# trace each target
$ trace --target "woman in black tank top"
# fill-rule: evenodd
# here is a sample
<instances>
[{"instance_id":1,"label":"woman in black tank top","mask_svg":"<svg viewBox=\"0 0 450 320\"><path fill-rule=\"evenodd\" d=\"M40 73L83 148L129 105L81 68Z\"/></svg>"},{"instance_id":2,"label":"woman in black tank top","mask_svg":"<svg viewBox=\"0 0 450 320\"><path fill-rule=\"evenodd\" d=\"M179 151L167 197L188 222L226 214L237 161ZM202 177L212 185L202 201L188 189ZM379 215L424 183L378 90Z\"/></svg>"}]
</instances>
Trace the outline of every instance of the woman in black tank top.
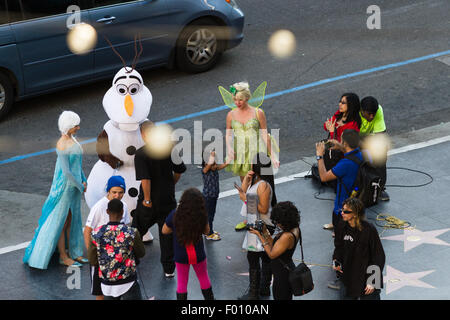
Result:
<instances>
[{"instance_id":1,"label":"woman in black tank top","mask_svg":"<svg viewBox=\"0 0 450 320\"><path fill-rule=\"evenodd\" d=\"M293 203L289 201L279 203L273 207L271 214L271 221L282 230L273 240L265 227L262 234L252 228L250 232L257 234L263 244L265 251L271 260L271 266L274 278L272 288L274 300L292 300L292 290L290 286L288 277L289 272L285 265L290 266L295 266L292 257L295 251L300 234L299 224L300 220L299 212Z\"/></svg>"}]
</instances>

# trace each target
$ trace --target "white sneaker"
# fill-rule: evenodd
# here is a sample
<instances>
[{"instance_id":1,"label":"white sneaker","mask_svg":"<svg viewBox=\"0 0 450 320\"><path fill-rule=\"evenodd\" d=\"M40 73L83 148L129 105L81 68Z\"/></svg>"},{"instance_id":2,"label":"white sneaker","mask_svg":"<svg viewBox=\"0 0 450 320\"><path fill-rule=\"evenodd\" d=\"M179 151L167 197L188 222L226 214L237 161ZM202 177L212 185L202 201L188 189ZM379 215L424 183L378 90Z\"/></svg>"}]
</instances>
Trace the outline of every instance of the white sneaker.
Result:
<instances>
[{"instance_id":1,"label":"white sneaker","mask_svg":"<svg viewBox=\"0 0 450 320\"><path fill-rule=\"evenodd\" d=\"M154 238L153 237L149 229L148 231L143 237L142 241L145 242L152 242Z\"/></svg>"},{"instance_id":2,"label":"white sneaker","mask_svg":"<svg viewBox=\"0 0 450 320\"><path fill-rule=\"evenodd\" d=\"M170 274L169 273L165 273L165 277L168 278L173 278L175 276L175 272Z\"/></svg>"},{"instance_id":3,"label":"white sneaker","mask_svg":"<svg viewBox=\"0 0 450 320\"><path fill-rule=\"evenodd\" d=\"M328 288L336 290L340 290L340 284L339 280L336 280L329 282L327 286Z\"/></svg>"},{"instance_id":4,"label":"white sneaker","mask_svg":"<svg viewBox=\"0 0 450 320\"><path fill-rule=\"evenodd\" d=\"M333 224L329 223L331 224L325 224L323 225L323 229L328 230L333 230L334 227Z\"/></svg>"}]
</instances>

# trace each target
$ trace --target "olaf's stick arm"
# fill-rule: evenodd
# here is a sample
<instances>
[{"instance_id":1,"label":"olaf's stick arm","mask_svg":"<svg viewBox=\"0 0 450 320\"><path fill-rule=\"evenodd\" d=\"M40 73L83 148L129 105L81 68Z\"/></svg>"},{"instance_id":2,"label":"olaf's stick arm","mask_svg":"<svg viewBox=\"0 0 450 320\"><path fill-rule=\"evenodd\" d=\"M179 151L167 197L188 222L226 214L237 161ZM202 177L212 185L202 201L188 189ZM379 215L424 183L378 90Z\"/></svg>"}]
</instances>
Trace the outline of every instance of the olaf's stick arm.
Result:
<instances>
[{"instance_id":1,"label":"olaf's stick arm","mask_svg":"<svg viewBox=\"0 0 450 320\"><path fill-rule=\"evenodd\" d=\"M104 129L99 135L97 138L96 149L96 151L100 160L107 163L114 169L115 169L123 165L123 161L122 161L113 155L111 153L109 147L108 135L106 131Z\"/></svg>"}]
</instances>

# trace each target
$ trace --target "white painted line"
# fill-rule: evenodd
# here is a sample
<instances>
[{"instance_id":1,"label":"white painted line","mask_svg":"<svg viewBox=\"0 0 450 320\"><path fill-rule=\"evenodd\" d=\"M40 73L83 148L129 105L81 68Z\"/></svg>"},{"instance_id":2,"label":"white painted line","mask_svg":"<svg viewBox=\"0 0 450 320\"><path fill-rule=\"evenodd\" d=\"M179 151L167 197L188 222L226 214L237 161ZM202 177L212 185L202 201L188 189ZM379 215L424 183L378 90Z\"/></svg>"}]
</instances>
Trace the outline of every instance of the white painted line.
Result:
<instances>
[{"instance_id":1,"label":"white painted line","mask_svg":"<svg viewBox=\"0 0 450 320\"><path fill-rule=\"evenodd\" d=\"M446 142L450 141L450 135L439 138L434 139L424 142L413 144L403 147L395 149L390 150L388 153L389 156L423 148ZM301 178L307 175L310 171L306 171L275 179L275 184L279 184L292 181L297 178ZM6 247L0 249L0 255L3 254L22 249L27 247L30 241L13 246ZM219 199L228 197L233 195L237 195L238 193L236 189L226 191L219 193Z\"/></svg>"},{"instance_id":2,"label":"white painted line","mask_svg":"<svg viewBox=\"0 0 450 320\"><path fill-rule=\"evenodd\" d=\"M29 241L17 245L5 247L0 249L0 254L3 254L18 250L24 249L25 248L29 245L31 241Z\"/></svg>"},{"instance_id":3,"label":"white painted line","mask_svg":"<svg viewBox=\"0 0 450 320\"><path fill-rule=\"evenodd\" d=\"M449 66L450 66L450 55L446 55L448 56L443 56L435 59L437 60Z\"/></svg>"},{"instance_id":4,"label":"white painted line","mask_svg":"<svg viewBox=\"0 0 450 320\"><path fill-rule=\"evenodd\" d=\"M442 143L450 141L450 135L439 138L434 139L424 142L413 144L399 148L391 150L388 153L389 156L414 150L420 149L423 148Z\"/></svg>"},{"instance_id":5,"label":"white painted line","mask_svg":"<svg viewBox=\"0 0 450 320\"><path fill-rule=\"evenodd\" d=\"M234 189L230 190L222 192L219 193L219 199L221 198L225 198L229 196L235 195L239 194L238 193L237 189Z\"/></svg>"},{"instance_id":6,"label":"white painted line","mask_svg":"<svg viewBox=\"0 0 450 320\"><path fill-rule=\"evenodd\" d=\"M285 177L281 177L274 180L275 185L276 184L279 184L295 180L295 178L301 178L307 175L310 171L309 170L307 171L291 175ZM225 198L229 196L236 195L238 194L238 191L236 189L232 189L232 190L225 191L220 193L219 195L219 199L221 198Z\"/></svg>"}]
</instances>

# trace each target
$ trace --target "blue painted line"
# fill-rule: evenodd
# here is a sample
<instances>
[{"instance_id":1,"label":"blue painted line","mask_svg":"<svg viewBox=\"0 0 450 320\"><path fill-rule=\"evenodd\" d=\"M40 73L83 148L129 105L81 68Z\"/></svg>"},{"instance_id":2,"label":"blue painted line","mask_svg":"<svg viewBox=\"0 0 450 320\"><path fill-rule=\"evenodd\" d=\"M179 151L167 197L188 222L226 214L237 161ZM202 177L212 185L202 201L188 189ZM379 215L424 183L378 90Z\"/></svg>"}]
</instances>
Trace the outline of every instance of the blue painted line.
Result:
<instances>
[{"instance_id":1,"label":"blue painted line","mask_svg":"<svg viewBox=\"0 0 450 320\"><path fill-rule=\"evenodd\" d=\"M0 163L0 165L9 163L37 156L46 154L56 152L56 148L52 148L54 149L49 149L37 152L19 156L16 156L5 160L1 160ZM94 139L90 139L80 142L80 144L86 144L94 142L96 142L97 138L92 138Z\"/></svg>"},{"instance_id":2,"label":"blue painted line","mask_svg":"<svg viewBox=\"0 0 450 320\"><path fill-rule=\"evenodd\" d=\"M442 56L450 54L450 50L440 52L408 60L372 68L335 77L321 80L289 89L266 95L265 100L291 93L326 84L363 75L385 70L399 67L432 59ZM218 107L212 108L202 111L158 122L155 124L169 124L193 118L229 109L226 105L223 105ZM55 152L57 149L50 149L14 157L4 160L0 160L0 165L9 163L25 159L32 157ZM82 142L79 144L88 144L96 141L96 137Z\"/></svg>"},{"instance_id":3,"label":"blue painted line","mask_svg":"<svg viewBox=\"0 0 450 320\"><path fill-rule=\"evenodd\" d=\"M54 149L44 150L42 151L29 154L20 156L16 156L5 160L0 161L0 164L5 164L21 160L28 158L45 154L49 153L54 152L56 151L55 147Z\"/></svg>"},{"instance_id":4,"label":"blue painted line","mask_svg":"<svg viewBox=\"0 0 450 320\"><path fill-rule=\"evenodd\" d=\"M331 78L321 80L314 82L289 89L266 95L264 100L267 100L276 97L310 88L337 81L351 78L376 72L403 66L406 65L436 58L441 56L450 54L450 50L441 52L400 62L364 70L339 76ZM200 112L188 114L189 115L182 116L159 122L156 124L163 123L168 124L188 119L197 117L211 113L219 111L227 110L228 106L224 105L222 106L205 110Z\"/></svg>"},{"instance_id":5,"label":"blue painted line","mask_svg":"<svg viewBox=\"0 0 450 320\"><path fill-rule=\"evenodd\" d=\"M201 116L212 113L229 109L227 105L221 105L223 106L213 108L198 112L189 114L184 116L177 117L155 123L156 124L167 124L176 122L184 120Z\"/></svg>"}]
</instances>

